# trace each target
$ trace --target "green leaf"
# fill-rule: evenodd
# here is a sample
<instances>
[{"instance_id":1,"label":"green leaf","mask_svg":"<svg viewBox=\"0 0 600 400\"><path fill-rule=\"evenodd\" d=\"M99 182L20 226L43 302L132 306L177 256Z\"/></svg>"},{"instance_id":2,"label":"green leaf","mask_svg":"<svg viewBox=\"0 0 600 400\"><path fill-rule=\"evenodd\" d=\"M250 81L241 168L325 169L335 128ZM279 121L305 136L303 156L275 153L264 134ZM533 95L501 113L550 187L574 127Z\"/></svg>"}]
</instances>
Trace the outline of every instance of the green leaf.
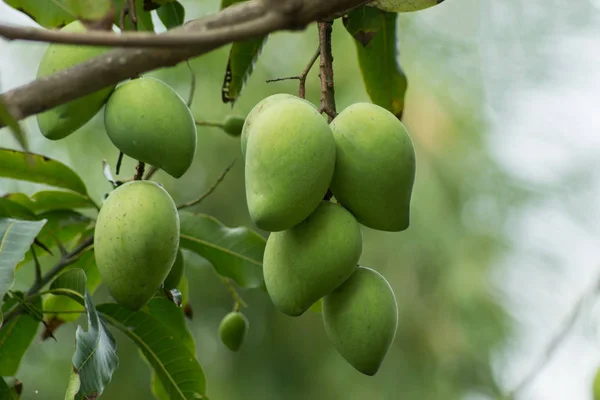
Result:
<instances>
[{"instance_id":1,"label":"green leaf","mask_svg":"<svg viewBox=\"0 0 600 400\"><path fill-rule=\"evenodd\" d=\"M255 65L268 37L268 35L262 37L236 42L232 44L224 79L222 86L222 101L225 103L235 103L239 96L246 82L252 73ZM242 2L247 0L222 0L221 9L226 8L234 4Z\"/></svg>"},{"instance_id":2,"label":"green leaf","mask_svg":"<svg viewBox=\"0 0 600 400\"><path fill-rule=\"evenodd\" d=\"M14 274L15 268L24 258L25 254L31 246L40 231L47 221L46 220L36 221L25 221L8 218L2 218L0 221L0 299L12 287L14 280Z\"/></svg>"},{"instance_id":3,"label":"green leaf","mask_svg":"<svg viewBox=\"0 0 600 400\"><path fill-rule=\"evenodd\" d=\"M4 0L5 3L29 16L34 21L46 28L60 28L73 21L77 18L75 16L60 0Z\"/></svg>"},{"instance_id":4,"label":"green leaf","mask_svg":"<svg viewBox=\"0 0 600 400\"><path fill-rule=\"evenodd\" d=\"M87 190L81 178L71 169L60 162L38 154L23 152L4 148L0 148L0 176L15 179L44 184L71 190L87 196Z\"/></svg>"},{"instance_id":5,"label":"green leaf","mask_svg":"<svg viewBox=\"0 0 600 400\"><path fill-rule=\"evenodd\" d=\"M107 19L107 17L112 17L111 13L113 4L112 5L112 0L53 0L53 1L61 4L79 19L86 21L102 21Z\"/></svg>"},{"instance_id":6,"label":"green leaf","mask_svg":"<svg viewBox=\"0 0 600 400\"><path fill-rule=\"evenodd\" d=\"M73 369L71 369L68 386L65 395L65 400L78 400L82 397L77 395L80 389L81 384L79 374Z\"/></svg>"},{"instance_id":7,"label":"green leaf","mask_svg":"<svg viewBox=\"0 0 600 400\"><path fill-rule=\"evenodd\" d=\"M163 24L167 29L171 29L183 24L185 19L185 9L179 2L175 1L176 2L170 2L163 5L157 9L157 14L159 18Z\"/></svg>"},{"instance_id":8,"label":"green leaf","mask_svg":"<svg viewBox=\"0 0 600 400\"><path fill-rule=\"evenodd\" d=\"M182 340L182 336L152 314L142 311L133 312L115 303L108 303L97 306L98 310L106 321L127 335L141 350L145 357L152 366L162 385L169 395L169 399L204 399L206 384L204 372L195 355Z\"/></svg>"},{"instance_id":9,"label":"green leaf","mask_svg":"<svg viewBox=\"0 0 600 400\"><path fill-rule=\"evenodd\" d=\"M35 214L28 208L24 206L19 203L6 198L0 198L0 218L11 218L23 220L36 220L37 218Z\"/></svg>"},{"instance_id":10,"label":"green leaf","mask_svg":"<svg viewBox=\"0 0 600 400\"><path fill-rule=\"evenodd\" d=\"M137 30L141 31L145 31L154 32L154 27L151 12L144 9L144 0L135 0L136 7L137 25ZM129 1L127 0L115 0L115 16L114 23L118 28L120 24L120 13L124 5L124 1ZM131 21L128 16L125 20L125 30L132 30L132 26Z\"/></svg>"},{"instance_id":11,"label":"green leaf","mask_svg":"<svg viewBox=\"0 0 600 400\"><path fill-rule=\"evenodd\" d=\"M24 206L28 207L32 211L37 214L43 213L51 211L77 209L87 209L96 207L92 201L85 195L73 192L47 190L35 193ZM6 198L11 199L13 194L9 194ZM21 200L22 201L22 196L19 196Z\"/></svg>"},{"instance_id":12,"label":"green leaf","mask_svg":"<svg viewBox=\"0 0 600 400\"><path fill-rule=\"evenodd\" d=\"M262 271L262 263L266 240L259 234L245 227L229 228L213 217L202 214L193 214L186 212L180 212L180 246L198 254L210 262L220 275L231 278L240 286L246 288L255 288L264 286Z\"/></svg>"},{"instance_id":13,"label":"green leaf","mask_svg":"<svg viewBox=\"0 0 600 400\"><path fill-rule=\"evenodd\" d=\"M22 389L22 383L17 379L13 377L3 377L5 378L0 377L0 399L5 400L19 400Z\"/></svg>"},{"instance_id":14,"label":"green leaf","mask_svg":"<svg viewBox=\"0 0 600 400\"><path fill-rule=\"evenodd\" d=\"M344 18L344 24L347 30L355 40L358 59L366 89L373 103L385 108L400 118L404 108L404 98L407 87L407 79L398 62L397 28L396 23L398 17L397 13L385 12L373 7L362 6L350 12L348 16Z\"/></svg>"},{"instance_id":15,"label":"green leaf","mask_svg":"<svg viewBox=\"0 0 600 400\"><path fill-rule=\"evenodd\" d=\"M28 151L28 145L26 136L19 123L12 115L9 111L8 108L0 97L0 127L2 124L9 127L15 139L20 145L24 151Z\"/></svg>"},{"instance_id":16,"label":"green leaf","mask_svg":"<svg viewBox=\"0 0 600 400\"><path fill-rule=\"evenodd\" d=\"M22 313L13 318L4 325L0 330L0 376L14 376L17 372L20 364L25 353L31 344L36 334L40 320L28 313ZM36 311L42 310L41 299L38 297L28 302L29 307Z\"/></svg>"}]
</instances>

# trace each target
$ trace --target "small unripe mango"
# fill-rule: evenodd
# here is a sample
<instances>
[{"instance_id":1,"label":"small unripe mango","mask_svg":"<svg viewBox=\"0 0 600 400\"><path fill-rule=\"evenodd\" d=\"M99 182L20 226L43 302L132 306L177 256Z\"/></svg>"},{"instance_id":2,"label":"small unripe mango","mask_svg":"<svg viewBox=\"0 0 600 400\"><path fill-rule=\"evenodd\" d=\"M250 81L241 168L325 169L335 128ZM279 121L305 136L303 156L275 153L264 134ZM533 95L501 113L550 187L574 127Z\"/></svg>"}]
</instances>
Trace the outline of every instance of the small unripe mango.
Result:
<instances>
[{"instance_id":1,"label":"small unripe mango","mask_svg":"<svg viewBox=\"0 0 600 400\"><path fill-rule=\"evenodd\" d=\"M177 288L183 276L184 270L184 261L181 249L179 249L174 263L167 277L164 281L164 285L165 289L169 290Z\"/></svg>"},{"instance_id":2,"label":"small unripe mango","mask_svg":"<svg viewBox=\"0 0 600 400\"><path fill-rule=\"evenodd\" d=\"M114 145L122 152L130 157L161 169L176 178L181 177L189 168L193 161L197 145L197 134L195 122L190 110L178 93L165 83L152 77L141 77L130 81L119 86L110 97L105 107L105 126L107 134Z\"/></svg>"},{"instance_id":3,"label":"small unripe mango","mask_svg":"<svg viewBox=\"0 0 600 400\"><path fill-rule=\"evenodd\" d=\"M248 330L249 324L247 318L240 312L235 311L226 315L221 322L219 328L219 335L222 342L226 346L232 351L238 351L242 344Z\"/></svg>"},{"instance_id":4,"label":"small unripe mango","mask_svg":"<svg viewBox=\"0 0 600 400\"><path fill-rule=\"evenodd\" d=\"M41 113L37 114L36 118L41 133L50 140L58 140L68 136L84 125L96 115L104 105L116 85L112 85L95 92L63 104ZM38 66L37 77L41 78L81 63L108 51L111 48L95 46L79 46L59 44L49 44ZM63 27L60 31L69 32L85 32L86 28L80 21L76 20Z\"/></svg>"},{"instance_id":5,"label":"small unripe mango","mask_svg":"<svg viewBox=\"0 0 600 400\"><path fill-rule=\"evenodd\" d=\"M240 116L232 116L234 115L226 117L223 123L223 130L228 134L235 137L240 136L242 132L244 123L245 123L245 118Z\"/></svg>"},{"instance_id":6,"label":"small unripe mango","mask_svg":"<svg viewBox=\"0 0 600 400\"><path fill-rule=\"evenodd\" d=\"M318 300L342 284L355 270L362 252L362 234L359 225L352 214L339 205L324 201L306 220L291 228L281 232L271 233L267 241L263 259L263 271L266 288L273 303L279 311L290 316L300 316Z\"/></svg>"},{"instance_id":7,"label":"small unripe mango","mask_svg":"<svg viewBox=\"0 0 600 400\"><path fill-rule=\"evenodd\" d=\"M375 270L360 266L355 271L350 278L339 287L323 299L322 314L327 335L339 353L356 369L364 374L371 376L377 373L395 337L398 323L398 313L396 300L393 290L385 278Z\"/></svg>"},{"instance_id":8,"label":"small unripe mango","mask_svg":"<svg viewBox=\"0 0 600 400\"><path fill-rule=\"evenodd\" d=\"M429 8L434 6L443 2L445 0L375 0L367 4L369 6L373 6L385 11L392 12L410 12L417 11Z\"/></svg>"},{"instance_id":9,"label":"small unripe mango","mask_svg":"<svg viewBox=\"0 0 600 400\"><path fill-rule=\"evenodd\" d=\"M416 171L415 153L411 139L405 127L399 119L386 109L370 103L356 103L346 108L332 121L331 126L336 144L336 162L334 175L331 184L331 190L337 201L351 212L362 225L382 231L401 231L407 229L410 223L410 206Z\"/></svg>"},{"instance_id":10,"label":"small unripe mango","mask_svg":"<svg viewBox=\"0 0 600 400\"><path fill-rule=\"evenodd\" d=\"M94 240L95 253L98 270L112 297L121 305L131 310L138 310L150 300L167 277L175 261L179 247L180 227L179 217L175 203L166 190L156 183L149 181L131 181L120 186L111 193L102 206L96 222Z\"/></svg>"},{"instance_id":11,"label":"small unripe mango","mask_svg":"<svg viewBox=\"0 0 600 400\"><path fill-rule=\"evenodd\" d=\"M312 104L295 96L290 98L267 103L259 113L251 118L245 159L246 167L245 173L246 195L250 216L258 228L273 232L282 231L292 227L304 220L317 208L327 191L332 178L335 161L335 144L331 130L326 121Z\"/></svg>"}]
</instances>

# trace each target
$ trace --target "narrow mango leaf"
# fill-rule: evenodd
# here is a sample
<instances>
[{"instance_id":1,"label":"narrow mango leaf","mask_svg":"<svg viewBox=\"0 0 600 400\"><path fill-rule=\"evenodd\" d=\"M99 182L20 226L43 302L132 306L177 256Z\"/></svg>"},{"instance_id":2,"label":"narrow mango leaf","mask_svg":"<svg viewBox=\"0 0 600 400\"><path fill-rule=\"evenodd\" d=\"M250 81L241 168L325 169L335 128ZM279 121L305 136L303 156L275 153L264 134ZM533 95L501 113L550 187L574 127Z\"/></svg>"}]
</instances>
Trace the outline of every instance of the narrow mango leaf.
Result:
<instances>
[{"instance_id":1,"label":"narrow mango leaf","mask_svg":"<svg viewBox=\"0 0 600 400\"><path fill-rule=\"evenodd\" d=\"M0 330L0 376L14 376L17 372L23 357L25 353L31 344L36 334L40 321L37 317L27 313L22 313L7 322ZM39 312L42 306L39 296L28 303L28 307Z\"/></svg>"},{"instance_id":2,"label":"narrow mango leaf","mask_svg":"<svg viewBox=\"0 0 600 400\"><path fill-rule=\"evenodd\" d=\"M22 220L37 220L35 213L28 208L24 206L17 202L10 200L6 198L0 198L0 218L12 218Z\"/></svg>"},{"instance_id":3,"label":"narrow mango leaf","mask_svg":"<svg viewBox=\"0 0 600 400\"><path fill-rule=\"evenodd\" d=\"M159 8L157 10L157 14L159 18L163 24L167 29L171 29L183 24L185 19L185 9L179 2L175 1L164 4Z\"/></svg>"},{"instance_id":4,"label":"narrow mango leaf","mask_svg":"<svg viewBox=\"0 0 600 400\"><path fill-rule=\"evenodd\" d=\"M9 127L15 139L20 145L24 151L29 151L28 147L27 138L18 121L14 118L0 97L0 126L4 125Z\"/></svg>"},{"instance_id":5,"label":"narrow mango leaf","mask_svg":"<svg viewBox=\"0 0 600 400\"><path fill-rule=\"evenodd\" d=\"M151 10L146 10L144 6L145 1L141 0L136 0L135 3L136 7L137 25L137 31L147 31L152 32L154 31L154 27L152 19ZM123 8L127 3L128 0L115 0L115 16L114 23L118 28L120 24L120 13ZM132 30L133 26L129 17L125 18L125 30Z\"/></svg>"},{"instance_id":6,"label":"narrow mango leaf","mask_svg":"<svg viewBox=\"0 0 600 400\"><path fill-rule=\"evenodd\" d=\"M245 227L229 228L213 217L202 214L194 214L181 211L180 216L180 246L198 254L210 262L220 275L231 278L240 286L246 288L252 288L263 287L264 283L262 272L262 263L266 240L259 234Z\"/></svg>"},{"instance_id":7,"label":"narrow mango leaf","mask_svg":"<svg viewBox=\"0 0 600 400\"><path fill-rule=\"evenodd\" d=\"M40 25L46 28L60 28L73 21L77 18L65 5L61 0L50 0L4 0L5 3L28 16Z\"/></svg>"},{"instance_id":8,"label":"narrow mango leaf","mask_svg":"<svg viewBox=\"0 0 600 400\"><path fill-rule=\"evenodd\" d=\"M26 253L45 224L48 220L34 221L25 221L8 218L2 218L0 221L0 297L3 297L8 290L13 286L15 267L23 260Z\"/></svg>"},{"instance_id":9,"label":"narrow mango leaf","mask_svg":"<svg viewBox=\"0 0 600 400\"><path fill-rule=\"evenodd\" d=\"M181 339L182 335L177 333L170 327L153 315L144 311L133 312L115 303L106 303L97 307L104 320L123 332L140 348L145 357L152 366L166 392L171 400L204 399L205 395L206 384L204 372L195 355Z\"/></svg>"},{"instance_id":10,"label":"narrow mango leaf","mask_svg":"<svg viewBox=\"0 0 600 400\"><path fill-rule=\"evenodd\" d=\"M87 196L87 190L81 178L71 169L60 162L38 154L23 152L4 148L0 148L0 176L3 177L39 183L71 190Z\"/></svg>"},{"instance_id":11,"label":"narrow mango leaf","mask_svg":"<svg viewBox=\"0 0 600 400\"><path fill-rule=\"evenodd\" d=\"M234 104L238 98L245 84L254 70L255 65L268 37L268 35L262 37L236 42L232 44L222 87L222 101L225 103L230 103ZM222 0L221 5L221 10L234 4L242 2L247 0Z\"/></svg>"},{"instance_id":12,"label":"narrow mango leaf","mask_svg":"<svg viewBox=\"0 0 600 400\"><path fill-rule=\"evenodd\" d=\"M31 196L29 208L37 214L59 210L84 209L95 208L94 203L90 200L88 196L73 192L48 190L38 192ZM10 200L10 195L8 197Z\"/></svg>"},{"instance_id":13,"label":"narrow mango leaf","mask_svg":"<svg viewBox=\"0 0 600 400\"><path fill-rule=\"evenodd\" d=\"M404 98L407 87L407 79L398 62L397 28L396 24L398 13L386 12L373 7L362 6L350 12L348 16L344 18L344 24L347 30L355 40L358 59L366 89L373 103L385 108L400 118L404 108Z\"/></svg>"}]
</instances>

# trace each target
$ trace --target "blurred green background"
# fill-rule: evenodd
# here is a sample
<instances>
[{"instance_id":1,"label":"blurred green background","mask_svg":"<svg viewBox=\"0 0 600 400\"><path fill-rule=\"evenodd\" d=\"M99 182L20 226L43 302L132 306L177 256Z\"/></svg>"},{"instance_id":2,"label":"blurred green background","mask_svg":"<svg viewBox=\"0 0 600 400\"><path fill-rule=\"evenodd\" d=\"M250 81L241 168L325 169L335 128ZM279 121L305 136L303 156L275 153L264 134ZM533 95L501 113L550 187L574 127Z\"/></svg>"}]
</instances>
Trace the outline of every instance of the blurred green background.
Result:
<instances>
[{"instance_id":1,"label":"blurred green background","mask_svg":"<svg viewBox=\"0 0 600 400\"><path fill-rule=\"evenodd\" d=\"M239 353L231 353L217 339L218 322L233 307L231 298L205 260L185 252L194 318L189 324L195 337L198 358L206 373L210 399L323 399L442 400L499 398L501 384L494 368L494 355L503 349L512 332L512 319L501 304L502 298L492 276L492 267L511 249L511 231L505 227L512 210L519 209L537 193L535 189L510 175L498 162L488 136L503 130L490 115L489 88L498 77L508 89L511 73L493 74L498 69L516 67L511 61L490 53L485 40L501 40L492 33L516 31L486 28L485 23L507 21L490 14L491 6L476 0L451 0L431 9L399 16L400 61L409 81L404 121L411 133L417 153L417 171L410 229L400 233L385 233L363 228L365 246L360 264L379 270L389 281L397 296L400 317L397 337L380 371L373 378L359 374L338 355L326 337L320 314L309 312L296 319L277 312L263 291L240 291L249 306L245 311L250 322L249 335ZM297 82L264 83L268 79L299 74L317 46L316 25L302 32L272 34L235 108L221 103L220 91L228 55L229 46L190 61L198 80L192 110L197 120L219 120L230 114L244 115L262 98L278 92L296 93ZM178 203L192 199L204 191L235 157L238 161L221 186L194 210L213 215L229 226L252 226L245 203L244 170L238 138L231 138L218 129L198 127L198 151L193 167L179 181L159 172L156 176ZM102 114L66 140L52 142L42 138L33 119L26 120L33 150L67 163L83 177L92 196L99 201L110 188L101 171L104 158L114 167L118 153L103 131ZM55 334L57 340L35 341L26 355L17 377L24 382L23 400L63 398L67 384L77 324L87 324L82 317L76 323L62 326ZM116 331L120 365L102 399L150 399L150 368L138 357L136 347L125 337ZM338 111L355 102L370 101L361 80L352 40L339 20L334 25L334 66ZM33 43L2 44L19 50L19 57L0 60L10 64L15 75L21 63L33 72L46 46ZM190 80L185 64L149 73L169 83L186 99ZM217 11L220 1L187 1L187 20ZM12 191L35 192L40 186L0 180L1 194ZM308 77L307 98L316 103L320 97L316 69ZM574 25L590 21L589 13L581 11L563 16ZM510 28L532 15L504 13ZM24 268L19 272L17 287L27 287L32 273ZM133 176L134 163L125 157L120 178ZM543 69L525 74L529 81L543 80ZM551 8L540 28L556 26ZM97 302L109 299L103 287L95 296ZM16 147L4 134L0 145ZM19 79L25 82L34 78L31 73ZM536 54L523 46L523 54ZM512 72L522 77L523 71Z\"/></svg>"}]
</instances>

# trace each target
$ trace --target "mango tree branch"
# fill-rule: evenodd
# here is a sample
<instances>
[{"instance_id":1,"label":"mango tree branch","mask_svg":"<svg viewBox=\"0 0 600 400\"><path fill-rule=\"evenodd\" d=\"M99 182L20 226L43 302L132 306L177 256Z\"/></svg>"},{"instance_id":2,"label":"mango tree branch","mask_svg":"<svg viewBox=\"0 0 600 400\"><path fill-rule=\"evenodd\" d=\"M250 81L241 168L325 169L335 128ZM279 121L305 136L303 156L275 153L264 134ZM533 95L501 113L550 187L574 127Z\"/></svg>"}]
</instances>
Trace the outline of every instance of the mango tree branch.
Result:
<instances>
[{"instance_id":1,"label":"mango tree branch","mask_svg":"<svg viewBox=\"0 0 600 400\"><path fill-rule=\"evenodd\" d=\"M258 0L253 0L229 7L213 15L189 22L163 34L150 36L138 41L143 33L128 32L120 35L107 34L122 47L130 40L136 43L135 49L116 48L80 64L39 79L3 94L0 99L6 103L14 116L19 120L50 109L125 80L132 76L164 67L168 67L209 52L231 42L264 36L275 31L303 29L309 24L333 14L364 4L367 0L289 0L275 2L277 6ZM107 33L99 32L89 32L80 35L82 43L92 41L91 36L100 43L99 34L104 38ZM151 48L140 48L141 43L159 43L170 42L168 48L157 48L156 44ZM182 47L177 47L172 43L179 41L188 43ZM6 26L2 25L0 31L0 36L6 33ZM58 35L59 32L44 31L48 34Z\"/></svg>"}]
</instances>

